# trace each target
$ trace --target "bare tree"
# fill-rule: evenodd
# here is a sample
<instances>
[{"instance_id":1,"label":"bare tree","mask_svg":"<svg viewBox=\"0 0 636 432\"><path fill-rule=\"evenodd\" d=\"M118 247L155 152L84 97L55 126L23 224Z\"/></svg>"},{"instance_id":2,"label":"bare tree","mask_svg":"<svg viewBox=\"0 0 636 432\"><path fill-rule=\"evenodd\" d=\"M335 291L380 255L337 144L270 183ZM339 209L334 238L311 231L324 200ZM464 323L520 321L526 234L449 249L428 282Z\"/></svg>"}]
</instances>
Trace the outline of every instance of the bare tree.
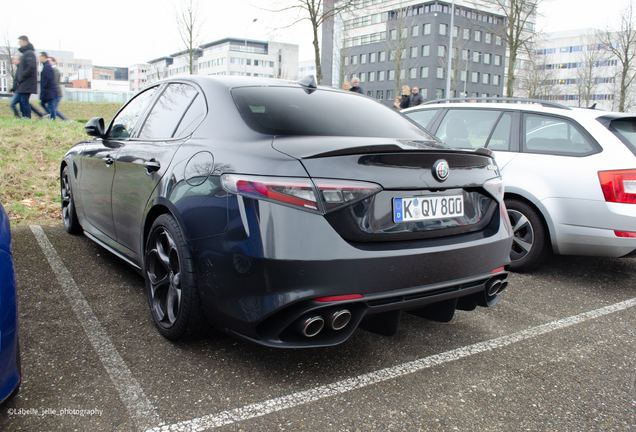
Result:
<instances>
[{"instance_id":1,"label":"bare tree","mask_svg":"<svg viewBox=\"0 0 636 432\"><path fill-rule=\"evenodd\" d=\"M5 61L9 74L11 78L11 83L13 83L15 78L15 73L16 71L12 61L12 59L14 56L19 54L18 48L12 45L12 40L6 30L4 36L3 34L2 46L0 46L0 61Z\"/></svg>"},{"instance_id":2,"label":"bare tree","mask_svg":"<svg viewBox=\"0 0 636 432\"><path fill-rule=\"evenodd\" d=\"M533 99L539 99L550 100L561 94L555 71L547 64L545 55L539 55L535 49L528 50L529 59L524 67L520 68L522 72L518 76L520 83L520 87L527 93L527 97Z\"/></svg>"},{"instance_id":3,"label":"bare tree","mask_svg":"<svg viewBox=\"0 0 636 432\"><path fill-rule=\"evenodd\" d=\"M451 92L445 97L452 98L456 89L461 85L461 72L465 70L467 76L467 66L470 60L469 56L471 41L453 35L454 39L452 56L451 61L451 80L449 92ZM449 72L448 71L448 60L446 56L441 56L437 56L440 65L444 70L445 78ZM449 32L449 40L451 34ZM466 75L466 81L468 78Z\"/></svg>"},{"instance_id":4,"label":"bare tree","mask_svg":"<svg viewBox=\"0 0 636 432\"><path fill-rule=\"evenodd\" d=\"M621 14L621 20L620 29L616 31L609 29L599 34L599 41L601 45L601 49L605 51L618 61L619 71L618 102L618 112L626 112L629 91L636 77L636 26L632 1L624 9Z\"/></svg>"},{"instance_id":5,"label":"bare tree","mask_svg":"<svg viewBox=\"0 0 636 432\"><path fill-rule=\"evenodd\" d=\"M200 15L198 0L180 0L177 4L175 10L175 18L178 31L182 42L188 55L188 63L190 75L194 74L195 67L196 55L199 49L198 47L200 43L199 39L200 35L200 30L203 25L204 21Z\"/></svg>"},{"instance_id":6,"label":"bare tree","mask_svg":"<svg viewBox=\"0 0 636 432\"><path fill-rule=\"evenodd\" d=\"M280 7L276 9L266 9L267 11L275 13L289 11L295 11L299 12L299 18L284 28L290 27L302 21L309 20L312 26L316 69L316 77L318 84L322 84L323 74L322 74L320 50L318 31L321 26L328 20L337 14L345 11L352 10L360 0L342 0L338 1L332 0L286 0L287 6Z\"/></svg>"},{"instance_id":7,"label":"bare tree","mask_svg":"<svg viewBox=\"0 0 636 432\"><path fill-rule=\"evenodd\" d=\"M589 107L592 95L596 93L599 86L600 75L598 65L607 60L607 55L603 51L598 49L599 44L589 44L586 48L581 57L581 61L578 63L576 71L576 86L578 98L578 107L582 106Z\"/></svg>"},{"instance_id":8,"label":"bare tree","mask_svg":"<svg viewBox=\"0 0 636 432\"><path fill-rule=\"evenodd\" d=\"M505 18L503 25L495 26L489 30L492 32L506 43L508 51L508 72L506 82L506 97L514 97L514 86L516 78L517 63L519 54L528 51L526 45L536 34L533 22L537 15L538 6L544 0L489 0L493 5Z\"/></svg>"},{"instance_id":9,"label":"bare tree","mask_svg":"<svg viewBox=\"0 0 636 432\"><path fill-rule=\"evenodd\" d=\"M388 20L386 26L388 37L383 41L383 45L386 47L389 61L395 63L395 90L395 96L399 95L402 87L406 81L406 73L411 63L411 57L409 51L411 40L411 30L414 20L412 15L413 11L410 5L405 7L401 7L389 12Z\"/></svg>"}]
</instances>

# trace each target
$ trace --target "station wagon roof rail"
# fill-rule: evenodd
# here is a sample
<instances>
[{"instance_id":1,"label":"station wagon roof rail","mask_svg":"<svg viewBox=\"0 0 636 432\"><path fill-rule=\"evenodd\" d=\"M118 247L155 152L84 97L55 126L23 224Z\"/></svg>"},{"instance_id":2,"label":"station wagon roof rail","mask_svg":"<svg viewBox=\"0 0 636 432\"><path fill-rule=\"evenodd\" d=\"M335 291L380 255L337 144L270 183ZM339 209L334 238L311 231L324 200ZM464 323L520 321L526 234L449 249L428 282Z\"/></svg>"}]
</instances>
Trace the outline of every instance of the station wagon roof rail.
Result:
<instances>
[{"instance_id":1,"label":"station wagon roof rail","mask_svg":"<svg viewBox=\"0 0 636 432\"><path fill-rule=\"evenodd\" d=\"M452 98L431 100L424 103L421 105L426 105L453 102L463 102L467 103L474 102L498 102L521 103L534 103L539 104L545 107L556 108L570 110L571 108L561 104L554 102L536 99L520 98L494 97L472 97L470 98Z\"/></svg>"}]
</instances>

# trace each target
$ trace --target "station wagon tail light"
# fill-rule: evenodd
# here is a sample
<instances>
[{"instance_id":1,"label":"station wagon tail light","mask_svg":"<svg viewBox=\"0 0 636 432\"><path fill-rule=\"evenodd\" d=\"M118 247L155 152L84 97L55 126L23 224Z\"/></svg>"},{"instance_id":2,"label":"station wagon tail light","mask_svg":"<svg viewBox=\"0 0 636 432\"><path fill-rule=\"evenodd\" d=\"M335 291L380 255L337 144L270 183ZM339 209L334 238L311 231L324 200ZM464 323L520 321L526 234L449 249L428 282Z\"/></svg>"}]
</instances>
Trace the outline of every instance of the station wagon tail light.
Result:
<instances>
[{"instance_id":1,"label":"station wagon tail light","mask_svg":"<svg viewBox=\"0 0 636 432\"><path fill-rule=\"evenodd\" d=\"M293 178L256 176L225 174L222 177L222 184L225 190L230 193L256 199L275 202L313 212L324 214L359 201L379 192L382 188L377 184L355 181L323 179Z\"/></svg>"},{"instance_id":2,"label":"station wagon tail light","mask_svg":"<svg viewBox=\"0 0 636 432\"><path fill-rule=\"evenodd\" d=\"M636 204L636 170L620 170L618 171L601 171L598 173L605 200L608 202Z\"/></svg>"}]
</instances>

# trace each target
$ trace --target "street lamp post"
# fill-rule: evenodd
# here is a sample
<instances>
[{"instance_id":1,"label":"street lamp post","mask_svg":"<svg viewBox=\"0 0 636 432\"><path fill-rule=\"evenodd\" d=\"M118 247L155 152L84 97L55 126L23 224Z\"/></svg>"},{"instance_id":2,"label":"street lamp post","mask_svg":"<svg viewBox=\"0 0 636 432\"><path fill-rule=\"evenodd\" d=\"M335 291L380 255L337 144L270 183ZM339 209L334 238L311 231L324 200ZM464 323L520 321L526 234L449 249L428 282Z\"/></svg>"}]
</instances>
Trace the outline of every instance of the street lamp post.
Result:
<instances>
[{"instance_id":1,"label":"street lamp post","mask_svg":"<svg viewBox=\"0 0 636 432\"><path fill-rule=\"evenodd\" d=\"M247 76L246 68L247 64L246 60L247 54L247 31L250 25L257 21L257 18L254 18L252 22L246 27L245 34L244 56L244 75Z\"/></svg>"},{"instance_id":2,"label":"street lamp post","mask_svg":"<svg viewBox=\"0 0 636 432\"><path fill-rule=\"evenodd\" d=\"M446 92L446 98L450 98L453 96L449 96L450 90L451 77L451 73L453 46L454 19L454 5L455 1L452 0L451 11L451 16L449 38L449 43L448 58L447 69Z\"/></svg>"}]
</instances>

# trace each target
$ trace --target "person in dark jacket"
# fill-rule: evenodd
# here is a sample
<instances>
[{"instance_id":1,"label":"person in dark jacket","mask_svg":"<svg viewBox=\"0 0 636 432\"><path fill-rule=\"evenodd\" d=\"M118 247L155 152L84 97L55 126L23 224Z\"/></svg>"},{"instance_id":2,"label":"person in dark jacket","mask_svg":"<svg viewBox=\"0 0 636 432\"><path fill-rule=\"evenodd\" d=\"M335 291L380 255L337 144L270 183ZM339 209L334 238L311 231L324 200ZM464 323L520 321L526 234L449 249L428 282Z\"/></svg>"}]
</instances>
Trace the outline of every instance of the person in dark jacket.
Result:
<instances>
[{"instance_id":1,"label":"person in dark jacket","mask_svg":"<svg viewBox=\"0 0 636 432\"><path fill-rule=\"evenodd\" d=\"M414 86L412 89L412 91L411 95L409 99L409 107L417 106L418 105L422 104L424 101L423 97L419 91L418 87Z\"/></svg>"},{"instance_id":2,"label":"person in dark jacket","mask_svg":"<svg viewBox=\"0 0 636 432\"><path fill-rule=\"evenodd\" d=\"M20 96L20 107L23 117L31 118L31 107L29 103L30 94L37 94L37 65L33 45L29 42L28 37L23 35L18 38L18 42L20 46L19 50L22 54L16 75L17 91Z\"/></svg>"},{"instance_id":3,"label":"person in dark jacket","mask_svg":"<svg viewBox=\"0 0 636 432\"><path fill-rule=\"evenodd\" d=\"M21 118L20 112L16 109L16 105L19 105L21 97L17 91L18 83L17 85L18 75L18 68L20 61L20 55L16 55L12 58L12 62L14 66L16 71L13 82L13 85L10 91L14 93L14 96L10 103L10 106L14 112L15 117Z\"/></svg>"},{"instance_id":4,"label":"person in dark jacket","mask_svg":"<svg viewBox=\"0 0 636 432\"><path fill-rule=\"evenodd\" d=\"M407 85L403 85L402 88L402 94L400 104L400 109L404 109L409 107L411 91L410 93L410 87Z\"/></svg>"},{"instance_id":5,"label":"person in dark jacket","mask_svg":"<svg viewBox=\"0 0 636 432\"><path fill-rule=\"evenodd\" d=\"M363 90L359 85L360 81L358 77L354 77L351 82L352 86L350 89L350 91L357 92L357 93L364 94Z\"/></svg>"},{"instance_id":6,"label":"person in dark jacket","mask_svg":"<svg viewBox=\"0 0 636 432\"><path fill-rule=\"evenodd\" d=\"M49 113L51 121L56 119L56 101L58 97L58 92L55 80L55 75L52 67L48 60L48 56L46 52L41 52L39 55L39 60L43 66L40 77L40 102L43 108Z\"/></svg>"},{"instance_id":7,"label":"person in dark jacket","mask_svg":"<svg viewBox=\"0 0 636 432\"><path fill-rule=\"evenodd\" d=\"M64 120L68 120L58 109L60 101L61 101L64 95L64 89L60 82L61 76L58 68L57 67L56 59L53 57L49 57L49 62L54 70L55 81L58 93L58 96L55 102L56 110L56 116Z\"/></svg>"}]
</instances>

